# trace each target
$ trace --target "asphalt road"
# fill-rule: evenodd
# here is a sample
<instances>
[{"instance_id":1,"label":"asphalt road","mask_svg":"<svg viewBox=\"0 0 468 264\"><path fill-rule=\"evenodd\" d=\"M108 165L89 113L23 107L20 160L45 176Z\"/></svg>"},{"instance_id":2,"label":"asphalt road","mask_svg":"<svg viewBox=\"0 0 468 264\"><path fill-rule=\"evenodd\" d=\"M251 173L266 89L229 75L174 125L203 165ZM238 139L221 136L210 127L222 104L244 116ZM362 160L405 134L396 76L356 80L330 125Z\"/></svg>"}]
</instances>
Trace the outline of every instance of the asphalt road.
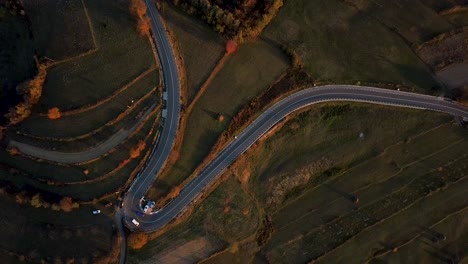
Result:
<instances>
[{"instance_id":1,"label":"asphalt road","mask_svg":"<svg viewBox=\"0 0 468 264\"><path fill-rule=\"evenodd\" d=\"M129 202L133 211L126 213L126 219L134 218L141 223L138 227L127 221L127 226L134 231L150 232L160 228L172 221L200 194L209 183L219 175L237 158L262 136L286 116L300 109L316 103L335 101L351 101L410 108L431 110L462 117L468 120L468 108L452 102L444 100L443 98L384 89L369 87L342 85L329 85L325 86L315 87L300 91L285 98L268 109L263 113L228 145L201 171L199 175L186 185L177 198L173 200L157 213L140 217L133 212L139 209L139 200L145 192L130 192L127 196L126 203ZM154 177L144 183L150 184Z\"/></svg>"},{"instance_id":2,"label":"asphalt road","mask_svg":"<svg viewBox=\"0 0 468 264\"><path fill-rule=\"evenodd\" d=\"M145 166L139 173L124 197L124 205L122 209L124 213L123 220L124 224L131 229L135 226L131 223L131 219L136 217L135 211L139 209L139 199L148 191L167 159L171 151L178 128L180 112L180 88L179 75L173 51L169 41L169 38L161 18L154 3L150 0L145 0L147 8L147 13L150 18L153 35L158 53L159 60L163 73L163 86L167 94L167 100L165 104L167 111L167 117L162 119L162 126L159 138Z\"/></svg>"},{"instance_id":3,"label":"asphalt road","mask_svg":"<svg viewBox=\"0 0 468 264\"><path fill-rule=\"evenodd\" d=\"M131 135L146 118L149 115L156 105L153 105L139 118L133 126L127 129L122 129L97 146L83 151L75 152L66 152L43 149L38 147L12 140L8 141L8 146L18 148L21 153L38 158L55 162L70 164L90 161L98 158L107 153Z\"/></svg>"},{"instance_id":4,"label":"asphalt road","mask_svg":"<svg viewBox=\"0 0 468 264\"><path fill-rule=\"evenodd\" d=\"M208 184L224 171L227 167L263 135L286 116L298 110L313 104L332 101L351 101L437 111L468 119L468 108L438 97L369 87L342 85L332 85L309 88L288 96L265 111L229 144L201 171L199 175L187 184L176 198L156 213L140 217L135 212L140 210L140 200L151 186L165 162L172 148L178 126L180 111L179 99L180 95L180 86L178 73L173 51L172 50L160 16L151 0L145 0L150 18L164 79L164 87L168 93L167 110L167 117L164 123L158 140L147 163L124 196L123 215L123 222L131 231L149 232L160 228L172 221L193 201L198 197ZM141 225L135 226L131 221L134 217Z\"/></svg>"}]
</instances>

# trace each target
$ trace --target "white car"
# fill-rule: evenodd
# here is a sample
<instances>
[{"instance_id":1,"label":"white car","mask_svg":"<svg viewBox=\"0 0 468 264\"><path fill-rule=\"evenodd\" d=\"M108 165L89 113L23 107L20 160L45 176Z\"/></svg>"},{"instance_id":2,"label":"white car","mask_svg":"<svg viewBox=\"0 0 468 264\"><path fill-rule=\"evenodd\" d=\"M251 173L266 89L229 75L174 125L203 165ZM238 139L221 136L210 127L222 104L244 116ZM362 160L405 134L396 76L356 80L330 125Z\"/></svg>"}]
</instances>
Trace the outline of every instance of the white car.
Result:
<instances>
[{"instance_id":1,"label":"white car","mask_svg":"<svg viewBox=\"0 0 468 264\"><path fill-rule=\"evenodd\" d=\"M102 213L101 212L101 210L94 210L91 212L95 215Z\"/></svg>"},{"instance_id":2,"label":"white car","mask_svg":"<svg viewBox=\"0 0 468 264\"><path fill-rule=\"evenodd\" d=\"M132 223L136 226L139 226L140 223L136 220L134 219L132 219Z\"/></svg>"}]
</instances>

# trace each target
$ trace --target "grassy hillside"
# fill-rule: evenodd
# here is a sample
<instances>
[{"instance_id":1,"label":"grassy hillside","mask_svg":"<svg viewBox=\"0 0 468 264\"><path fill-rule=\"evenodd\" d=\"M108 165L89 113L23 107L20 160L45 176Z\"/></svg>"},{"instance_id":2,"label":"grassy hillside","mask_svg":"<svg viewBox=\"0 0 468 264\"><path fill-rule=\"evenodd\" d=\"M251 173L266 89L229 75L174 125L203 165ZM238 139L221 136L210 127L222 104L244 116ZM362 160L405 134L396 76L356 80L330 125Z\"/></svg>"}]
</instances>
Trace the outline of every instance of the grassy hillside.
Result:
<instances>
[{"instance_id":1,"label":"grassy hillside","mask_svg":"<svg viewBox=\"0 0 468 264\"><path fill-rule=\"evenodd\" d=\"M259 41L241 46L239 50L229 58L224 66L214 79L195 106L188 119L179 161L173 166L167 177L159 178L153 186L157 189L165 191L185 180L209 152L222 132L226 129L233 116L248 102L271 85L287 67L287 58L277 49L263 42ZM218 115L223 115L224 119L221 123L218 119Z\"/></svg>"},{"instance_id":2,"label":"grassy hillside","mask_svg":"<svg viewBox=\"0 0 468 264\"><path fill-rule=\"evenodd\" d=\"M82 54L93 49L98 48L94 42L93 29L90 27L92 23L86 9L85 2L81 0L61 1L42 0L40 1L24 1L25 10L32 25L34 40L38 55L41 57L47 57L54 60L64 59ZM56 42L54 39L61 40Z\"/></svg>"},{"instance_id":3,"label":"grassy hillside","mask_svg":"<svg viewBox=\"0 0 468 264\"><path fill-rule=\"evenodd\" d=\"M163 3L162 14L180 50L180 54L182 58L185 67L187 82L187 95L188 103L190 103L202 84L209 75L211 71L216 65L224 53L224 40L207 26L195 18L188 17L171 5Z\"/></svg>"},{"instance_id":4,"label":"grassy hillside","mask_svg":"<svg viewBox=\"0 0 468 264\"><path fill-rule=\"evenodd\" d=\"M25 36L29 37L28 28L20 28L22 20L12 21L8 28L17 29L18 40L24 42L16 47L23 55L17 56L18 64L24 63L23 58L31 53L20 45L34 45L38 56L49 61L48 73L39 104L34 108L31 117L21 124L10 129L9 138L48 149L71 152L81 151L97 145L107 139L122 128L130 128L139 120L143 121L138 129L103 157L84 164L58 164L9 152L4 145L0 152L0 194L3 200L0 233L2 261L23 261L34 263L97 263L99 258L109 256L117 245L113 224L113 213L120 191L132 177L156 139L159 122L159 111L157 107L146 119L142 118L143 113L151 106L159 103L159 74L148 38L139 36L135 28L135 21L129 10L128 2L75 0L59 2L45 0L26 3L26 13L31 22L32 38L25 42ZM65 195L79 204L78 208L73 207L69 213L57 208ZM63 115L57 119L50 119L46 113L52 107L58 107ZM139 142L147 143L142 152L131 156ZM1 12L0 29L4 29L3 19L11 14ZM103 212L98 215L91 214L94 209L99 209ZM29 70L24 68L23 74Z\"/></svg>"},{"instance_id":5,"label":"grassy hillside","mask_svg":"<svg viewBox=\"0 0 468 264\"><path fill-rule=\"evenodd\" d=\"M0 124L4 124L4 114L7 113L8 109L17 103L21 100L21 96L18 96L15 89L17 85L35 75L36 69L34 59L34 45L27 19L19 13L20 11L15 11L8 9L0 4L0 82Z\"/></svg>"},{"instance_id":6,"label":"grassy hillside","mask_svg":"<svg viewBox=\"0 0 468 264\"><path fill-rule=\"evenodd\" d=\"M425 259L429 263L435 263L434 254L446 254L444 250L461 257L467 254L463 246L465 227L456 229L443 228L443 223L450 221L460 221L460 217L466 216L467 201L464 197L466 169L468 157L464 151L468 145L468 136L466 129L451 123L451 117L426 111L371 106L366 104L338 103L315 106L291 119L276 133L253 149L226 173L235 173L243 187L236 190L245 190L258 201L257 213L264 219L249 239L233 242L211 230L205 231L205 236L225 241L224 251L206 260L207 263L222 263L228 260L240 263L265 259L275 263L306 262L319 257L318 263L337 263L352 258L358 263L383 260L397 261L408 256L410 248L418 247L413 259ZM190 220L152 241L151 246L145 247L142 252L174 250L174 245L160 242L180 239L181 229L188 228ZM212 204L211 196L195 211L194 215L202 214L204 219L211 219L203 209ZM429 236L435 232L440 232L447 236L446 240L433 245ZM188 250L183 256L189 259L196 256ZM134 259L149 258L153 254L145 253ZM195 239L187 232L184 242ZM212 210L220 210L224 207L219 204ZM214 192L223 191L222 186Z\"/></svg>"},{"instance_id":7,"label":"grassy hillside","mask_svg":"<svg viewBox=\"0 0 468 264\"><path fill-rule=\"evenodd\" d=\"M401 84L411 87L416 91L424 93L430 93L432 88L437 87L437 83L433 80L429 69L424 65L400 36L396 34L387 26L376 20L386 18L379 14L372 14L382 9L366 12L360 11L343 1L335 0L314 0L312 1L286 1L279 13L266 29L263 35L267 39L291 49L301 58L306 69L317 79L337 83L386 83ZM393 12L385 7L384 11ZM406 28L407 24L398 26Z\"/></svg>"}]
</instances>

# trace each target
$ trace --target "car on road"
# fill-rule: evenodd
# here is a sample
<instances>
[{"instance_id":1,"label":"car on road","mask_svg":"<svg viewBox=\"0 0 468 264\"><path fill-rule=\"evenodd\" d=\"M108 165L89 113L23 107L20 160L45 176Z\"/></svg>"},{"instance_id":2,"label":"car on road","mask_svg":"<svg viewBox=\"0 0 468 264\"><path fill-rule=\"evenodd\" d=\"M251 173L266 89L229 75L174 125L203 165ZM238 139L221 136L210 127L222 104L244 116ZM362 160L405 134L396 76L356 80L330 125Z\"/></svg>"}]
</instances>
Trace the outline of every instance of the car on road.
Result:
<instances>
[{"instance_id":1,"label":"car on road","mask_svg":"<svg viewBox=\"0 0 468 264\"><path fill-rule=\"evenodd\" d=\"M132 223L136 226L138 227L140 224L137 220L133 219L132 218Z\"/></svg>"},{"instance_id":2,"label":"car on road","mask_svg":"<svg viewBox=\"0 0 468 264\"><path fill-rule=\"evenodd\" d=\"M101 210L94 210L91 212L95 215L102 213L101 212Z\"/></svg>"}]
</instances>

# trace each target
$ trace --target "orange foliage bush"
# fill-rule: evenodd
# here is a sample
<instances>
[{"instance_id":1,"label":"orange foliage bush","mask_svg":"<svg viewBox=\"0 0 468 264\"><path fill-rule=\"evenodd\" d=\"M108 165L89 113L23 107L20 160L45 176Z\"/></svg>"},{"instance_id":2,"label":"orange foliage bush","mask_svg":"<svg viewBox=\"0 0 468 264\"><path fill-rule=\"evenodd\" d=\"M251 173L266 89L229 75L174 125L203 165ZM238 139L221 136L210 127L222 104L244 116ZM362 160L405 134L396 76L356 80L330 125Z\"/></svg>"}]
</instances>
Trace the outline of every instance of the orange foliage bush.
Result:
<instances>
[{"instance_id":1,"label":"orange foliage bush","mask_svg":"<svg viewBox=\"0 0 468 264\"><path fill-rule=\"evenodd\" d=\"M180 186L176 186L176 188L175 186L167 196L169 199L173 199L175 198L180 194L181 188Z\"/></svg>"},{"instance_id":2,"label":"orange foliage bush","mask_svg":"<svg viewBox=\"0 0 468 264\"><path fill-rule=\"evenodd\" d=\"M56 107L54 107L48 110L48 118L51 119L59 119L61 117L61 113L59 109Z\"/></svg>"},{"instance_id":3,"label":"orange foliage bush","mask_svg":"<svg viewBox=\"0 0 468 264\"><path fill-rule=\"evenodd\" d=\"M25 119L30 116L31 112L32 106L38 102L42 94L42 90L47 74L47 65L38 63L37 64L38 73L33 79L22 84L17 87L17 91L23 94L24 101L9 109L9 113L4 116L9 120L9 123L13 125L17 124L21 122Z\"/></svg>"},{"instance_id":4,"label":"orange foliage bush","mask_svg":"<svg viewBox=\"0 0 468 264\"><path fill-rule=\"evenodd\" d=\"M131 0L130 3L130 9L131 13L135 15L140 18L144 16L146 13L146 6L142 0Z\"/></svg>"},{"instance_id":5,"label":"orange foliage bush","mask_svg":"<svg viewBox=\"0 0 468 264\"><path fill-rule=\"evenodd\" d=\"M226 51L229 55L230 54L236 51L238 46L236 42L232 40L228 40L226 44Z\"/></svg>"},{"instance_id":6,"label":"orange foliage bush","mask_svg":"<svg viewBox=\"0 0 468 264\"><path fill-rule=\"evenodd\" d=\"M8 147L7 152L11 155L18 155L20 152L17 148L13 147L9 148Z\"/></svg>"},{"instance_id":7,"label":"orange foliage bush","mask_svg":"<svg viewBox=\"0 0 468 264\"><path fill-rule=\"evenodd\" d=\"M71 197L63 197L60 201L59 205L61 209L65 212L69 212L73 210L71 209L78 207L78 204L76 202L74 203Z\"/></svg>"},{"instance_id":8,"label":"orange foliage bush","mask_svg":"<svg viewBox=\"0 0 468 264\"><path fill-rule=\"evenodd\" d=\"M131 13L137 17L137 29L138 33L142 36L148 36L150 32L150 21L146 14L147 11L145 3L141 0L131 0L130 3L130 9Z\"/></svg>"},{"instance_id":9,"label":"orange foliage bush","mask_svg":"<svg viewBox=\"0 0 468 264\"><path fill-rule=\"evenodd\" d=\"M141 153L145 148L146 147L146 143L145 142L140 140L137 146L135 147L130 150L130 157L133 159L139 157Z\"/></svg>"},{"instance_id":10,"label":"orange foliage bush","mask_svg":"<svg viewBox=\"0 0 468 264\"><path fill-rule=\"evenodd\" d=\"M138 33L142 36L149 36L150 32L150 22L149 18L145 17L143 17L138 20L137 27Z\"/></svg>"},{"instance_id":11,"label":"orange foliage bush","mask_svg":"<svg viewBox=\"0 0 468 264\"><path fill-rule=\"evenodd\" d=\"M127 240L128 244L128 246L132 248L133 249L140 249L145 245L146 245L149 240L148 234L144 233L130 233Z\"/></svg>"},{"instance_id":12,"label":"orange foliage bush","mask_svg":"<svg viewBox=\"0 0 468 264\"><path fill-rule=\"evenodd\" d=\"M218 117L218 121L221 122L223 122L225 118L223 115L219 115Z\"/></svg>"},{"instance_id":13,"label":"orange foliage bush","mask_svg":"<svg viewBox=\"0 0 468 264\"><path fill-rule=\"evenodd\" d=\"M245 216L249 215L250 211L248 208L244 208L242 212L244 216Z\"/></svg>"}]
</instances>

